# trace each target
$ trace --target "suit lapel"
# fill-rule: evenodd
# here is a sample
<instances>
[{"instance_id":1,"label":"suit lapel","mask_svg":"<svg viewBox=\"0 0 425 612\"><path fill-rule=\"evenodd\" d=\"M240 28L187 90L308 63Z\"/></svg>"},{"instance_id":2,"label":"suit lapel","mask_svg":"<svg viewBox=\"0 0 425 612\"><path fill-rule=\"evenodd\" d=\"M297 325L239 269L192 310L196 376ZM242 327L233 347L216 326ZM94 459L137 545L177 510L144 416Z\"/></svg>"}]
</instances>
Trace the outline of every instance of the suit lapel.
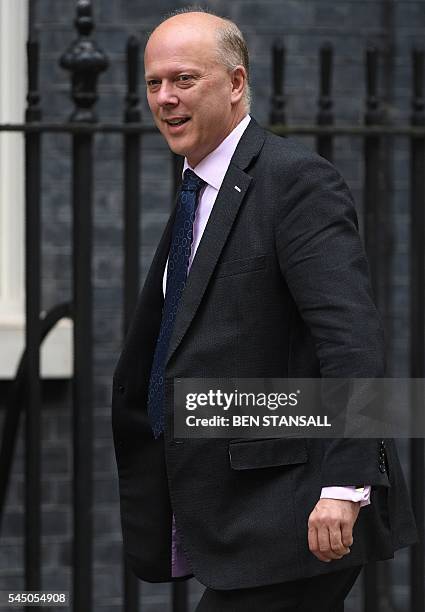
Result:
<instances>
[{"instance_id":1,"label":"suit lapel","mask_svg":"<svg viewBox=\"0 0 425 612\"><path fill-rule=\"evenodd\" d=\"M177 314L168 354L168 361L179 345L187 331L196 313L224 246L230 233L238 212L253 178L245 170L260 151L265 139L265 132L252 118L250 123L242 136L228 169L214 205L196 254L190 271L185 289L182 295Z\"/></svg>"},{"instance_id":2,"label":"suit lapel","mask_svg":"<svg viewBox=\"0 0 425 612\"><path fill-rule=\"evenodd\" d=\"M163 276L169 252L173 227L176 211L175 205L163 233L150 267L142 292L148 295L157 295L159 292L163 299L163 292L162 288L163 284Z\"/></svg>"}]
</instances>

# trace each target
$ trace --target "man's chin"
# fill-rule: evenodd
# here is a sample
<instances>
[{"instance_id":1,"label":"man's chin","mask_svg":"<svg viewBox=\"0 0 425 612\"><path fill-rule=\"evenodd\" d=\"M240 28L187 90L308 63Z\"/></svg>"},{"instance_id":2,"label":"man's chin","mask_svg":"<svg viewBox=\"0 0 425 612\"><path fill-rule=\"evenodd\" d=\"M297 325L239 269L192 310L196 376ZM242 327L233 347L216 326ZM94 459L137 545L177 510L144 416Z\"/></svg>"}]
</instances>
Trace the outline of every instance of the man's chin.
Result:
<instances>
[{"instance_id":1,"label":"man's chin","mask_svg":"<svg viewBox=\"0 0 425 612\"><path fill-rule=\"evenodd\" d=\"M165 138L165 139L170 149L174 154L186 157L188 152L187 147L185 147L183 143L175 141L177 140L177 139L166 137Z\"/></svg>"},{"instance_id":2,"label":"man's chin","mask_svg":"<svg viewBox=\"0 0 425 612\"><path fill-rule=\"evenodd\" d=\"M194 151L194 142L191 143L189 138L183 138L183 136L177 135L173 136L168 133L161 131L162 135L166 141L169 148L173 153L180 156L185 157L189 160L190 158L197 159L198 157Z\"/></svg>"}]
</instances>

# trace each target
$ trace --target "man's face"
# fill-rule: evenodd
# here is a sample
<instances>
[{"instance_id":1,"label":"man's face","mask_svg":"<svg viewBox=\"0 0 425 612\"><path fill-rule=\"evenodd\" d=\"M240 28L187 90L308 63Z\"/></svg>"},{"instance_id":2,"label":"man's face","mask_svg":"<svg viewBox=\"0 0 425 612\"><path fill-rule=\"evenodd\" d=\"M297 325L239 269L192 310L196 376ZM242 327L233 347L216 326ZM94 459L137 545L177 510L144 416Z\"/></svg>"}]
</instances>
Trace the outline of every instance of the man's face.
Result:
<instances>
[{"instance_id":1,"label":"man's face","mask_svg":"<svg viewBox=\"0 0 425 612\"><path fill-rule=\"evenodd\" d=\"M173 152L187 157L191 167L195 166L221 143L241 119L239 107L235 102L233 75L217 60L217 50L214 30L193 25L175 25L165 22L155 30L148 42L145 52L145 75L147 86L147 99L156 124Z\"/></svg>"}]
</instances>

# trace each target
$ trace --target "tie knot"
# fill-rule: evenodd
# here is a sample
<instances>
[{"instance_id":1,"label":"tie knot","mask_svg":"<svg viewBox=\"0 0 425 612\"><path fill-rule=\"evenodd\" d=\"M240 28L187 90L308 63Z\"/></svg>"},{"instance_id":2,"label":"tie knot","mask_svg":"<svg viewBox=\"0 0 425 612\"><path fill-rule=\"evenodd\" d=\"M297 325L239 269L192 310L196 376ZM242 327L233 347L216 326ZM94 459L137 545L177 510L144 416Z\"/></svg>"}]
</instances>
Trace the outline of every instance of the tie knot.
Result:
<instances>
[{"instance_id":1,"label":"tie knot","mask_svg":"<svg viewBox=\"0 0 425 612\"><path fill-rule=\"evenodd\" d=\"M186 169L184 173L182 185L182 191L188 191L197 192L206 184L204 180L199 177L190 169Z\"/></svg>"}]
</instances>

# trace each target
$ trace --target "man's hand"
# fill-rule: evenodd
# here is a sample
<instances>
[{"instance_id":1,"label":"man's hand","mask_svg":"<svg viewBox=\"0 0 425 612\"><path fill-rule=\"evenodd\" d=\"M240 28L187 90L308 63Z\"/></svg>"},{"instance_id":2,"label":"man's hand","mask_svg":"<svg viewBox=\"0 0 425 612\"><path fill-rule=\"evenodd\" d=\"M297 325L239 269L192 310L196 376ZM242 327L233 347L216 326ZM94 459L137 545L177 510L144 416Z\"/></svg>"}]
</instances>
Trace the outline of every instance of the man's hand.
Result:
<instances>
[{"instance_id":1,"label":"man's hand","mask_svg":"<svg viewBox=\"0 0 425 612\"><path fill-rule=\"evenodd\" d=\"M360 502L355 502L343 500L323 498L319 500L309 517L308 524L308 539L310 551L320 560L324 562L329 562L336 559L341 559L344 555L349 554L351 546L353 542L352 529L357 518L360 508Z\"/></svg>"}]
</instances>

